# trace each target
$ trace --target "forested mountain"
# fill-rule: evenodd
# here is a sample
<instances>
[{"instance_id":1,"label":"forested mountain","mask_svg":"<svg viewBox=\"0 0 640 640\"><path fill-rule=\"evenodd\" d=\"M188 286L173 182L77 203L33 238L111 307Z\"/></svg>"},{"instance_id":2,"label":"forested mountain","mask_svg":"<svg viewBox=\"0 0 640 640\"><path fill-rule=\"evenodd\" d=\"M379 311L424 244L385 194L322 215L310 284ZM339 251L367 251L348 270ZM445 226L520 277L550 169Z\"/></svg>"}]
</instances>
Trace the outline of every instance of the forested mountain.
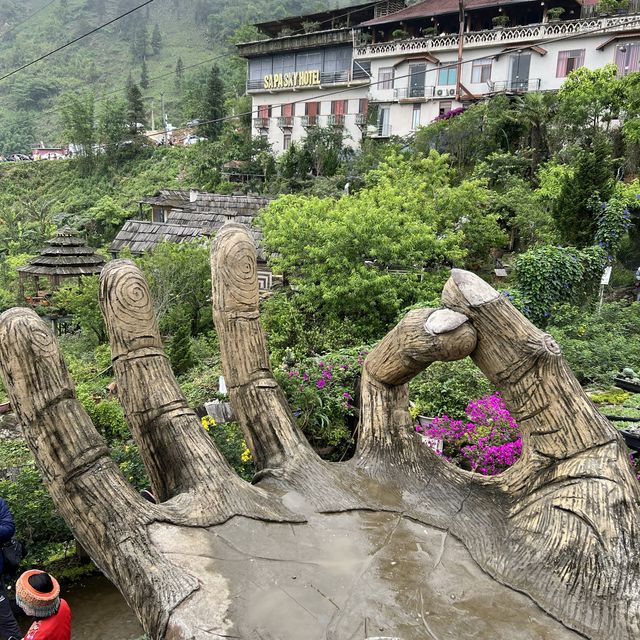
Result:
<instances>
[{"instance_id":1,"label":"forested mountain","mask_svg":"<svg viewBox=\"0 0 640 640\"><path fill-rule=\"evenodd\" d=\"M26 150L34 140L56 143L62 138L59 113L66 94L92 90L99 102L124 88L129 77L141 86L147 110L159 115L162 93L170 120L179 125L184 118L181 98L198 71L206 71L214 62L222 67L228 93L241 92L244 80L244 64L233 56L234 34L242 25L337 7L338 0L233 0L154 0L151 4L50 57L0 81L0 154ZM141 4L144 0L0 0L0 77L90 31L96 27ZM340 6L354 3L342 0Z\"/></svg>"}]
</instances>

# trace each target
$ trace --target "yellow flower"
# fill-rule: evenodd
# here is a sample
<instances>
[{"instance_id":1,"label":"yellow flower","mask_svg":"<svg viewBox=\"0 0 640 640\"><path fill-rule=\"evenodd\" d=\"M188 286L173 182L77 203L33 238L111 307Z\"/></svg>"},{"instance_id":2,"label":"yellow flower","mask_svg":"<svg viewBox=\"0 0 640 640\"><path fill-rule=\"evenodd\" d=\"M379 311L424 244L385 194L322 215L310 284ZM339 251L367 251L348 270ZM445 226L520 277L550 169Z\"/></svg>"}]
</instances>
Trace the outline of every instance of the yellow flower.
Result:
<instances>
[{"instance_id":1,"label":"yellow flower","mask_svg":"<svg viewBox=\"0 0 640 640\"><path fill-rule=\"evenodd\" d=\"M241 455L241 460L246 463L247 462L251 461L252 458L250 450L245 446L245 448Z\"/></svg>"},{"instance_id":2,"label":"yellow flower","mask_svg":"<svg viewBox=\"0 0 640 640\"><path fill-rule=\"evenodd\" d=\"M210 431L211 427L215 427L216 426L216 422L215 421L212 417L208 416L204 416L201 420L202 425L204 429L208 432Z\"/></svg>"}]
</instances>

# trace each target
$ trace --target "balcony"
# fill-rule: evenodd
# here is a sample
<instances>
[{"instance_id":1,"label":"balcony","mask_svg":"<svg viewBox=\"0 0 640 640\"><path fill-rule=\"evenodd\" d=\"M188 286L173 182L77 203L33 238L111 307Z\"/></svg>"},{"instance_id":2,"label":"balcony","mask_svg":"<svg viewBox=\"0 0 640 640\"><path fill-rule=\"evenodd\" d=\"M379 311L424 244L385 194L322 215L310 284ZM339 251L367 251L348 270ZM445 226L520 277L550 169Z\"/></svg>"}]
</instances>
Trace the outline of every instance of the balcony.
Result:
<instances>
[{"instance_id":1,"label":"balcony","mask_svg":"<svg viewBox=\"0 0 640 640\"><path fill-rule=\"evenodd\" d=\"M278 127L281 129L289 129L293 128L293 124L294 120L293 116L280 116L277 120Z\"/></svg>"},{"instance_id":2,"label":"balcony","mask_svg":"<svg viewBox=\"0 0 640 640\"><path fill-rule=\"evenodd\" d=\"M531 78L526 80L515 80L493 81L488 81L489 91L492 93L512 93L517 94L522 93L526 93L530 91L539 91L541 84L541 79L537 78Z\"/></svg>"},{"instance_id":3,"label":"balcony","mask_svg":"<svg viewBox=\"0 0 640 640\"><path fill-rule=\"evenodd\" d=\"M408 86L410 87L399 88L395 90L397 100L401 102L408 101L415 102L426 101L426 100L434 97L436 88L433 86Z\"/></svg>"},{"instance_id":4,"label":"balcony","mask_svg":"<svg viewBox=\"0 0 640 640\"><path fill-rule=\"evenodd\" d=\"M327 124L334 127L343 127L345 122L345 114L329 114Z\"/></svg>"},{"instance_id":5,"label":"balcony","mask_svg":"<svg viewBox=\"0 0 640 640\"><path fill-rule=\"evenodd\" d=\"M317 115L306 115L301 117L301 124L305 129L317 126L319 119Z\"/></svg>"},{"instance_id":6,"label":"balcony","mask_svg":"<svg viewBox=\"0 0 640 640\"><path fill-rule=\"evenodd\" d=\"M245 57L249 58L263 55L309 48L317 48L352 43L352 32L350 28L319 31L310 33L292 35L258 41L237 44L238 53L240 57Z\"/></svg>"},{"instance_id":7,"label":"balcony","mask_svg":"<svg viewBox=\"0 0 640 640\"><path fill-rule=\"evenodd\" d=\"M259 130L268 129L270 124L270 118L268 117L258 117L253 119L253 123L255 128Z\"/></svg>"},{"instance_id":8,"label":"balcony","mask_svg":"<svg viewBox=\"0 0 640 640\"><path fill-rule=\"evenodd\" d=\"M359 113L355 114L355 125L361 128L366 127L368 123L368 114L366 113Z\"/></svg>"},{"instance_id":9,"label":"balcony","mask_svg":"<svg viewBox=\"0 0 640 640\"><path fill-rule=\"evenodd\" d=\"M604 33L611 33L631 28L636 29L640 28L640 15L622 15L616 16L553 22L465 33L464 38L464 49L482 48L493 45L497 46L515 44L534 43L543 40L565 36L587 34L595 32ZM368 59L458 49L458 35L442 35L430 37L363 45L354 48L354 59L364 58Z\"/></svg>"}]
</instances>

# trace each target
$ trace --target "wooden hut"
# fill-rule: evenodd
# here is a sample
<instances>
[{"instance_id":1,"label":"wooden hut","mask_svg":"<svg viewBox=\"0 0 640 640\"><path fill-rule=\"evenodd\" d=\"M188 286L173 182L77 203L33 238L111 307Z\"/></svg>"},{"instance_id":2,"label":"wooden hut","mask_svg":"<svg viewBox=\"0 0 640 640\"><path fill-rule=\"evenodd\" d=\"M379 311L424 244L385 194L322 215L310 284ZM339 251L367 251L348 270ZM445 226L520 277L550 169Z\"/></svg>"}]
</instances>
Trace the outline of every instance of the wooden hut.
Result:
<instances>
[{"instance_id":1,"label":"wooden hut","mask_svg":"<svg viewBox=\"0 0 640 640\"><path fill-rule=\"evenodd\" d=\"M19 273L19 285L20 297L33 304L41 304L45 302L45 295L53 289L57 288L63 280L98 274L100 273L105 263L104 259L96 253L94 249L86 245L85 241L77 236L76 232L67 227L59 230L55 236L46 242L46 246L39 255L29 260L28 264L17 269ZM36 295L25 299L24 292L24 286L27 279L33 279ZM47 287L43 289L40 278L48 279Z\"/></svg>"}]
</instances>

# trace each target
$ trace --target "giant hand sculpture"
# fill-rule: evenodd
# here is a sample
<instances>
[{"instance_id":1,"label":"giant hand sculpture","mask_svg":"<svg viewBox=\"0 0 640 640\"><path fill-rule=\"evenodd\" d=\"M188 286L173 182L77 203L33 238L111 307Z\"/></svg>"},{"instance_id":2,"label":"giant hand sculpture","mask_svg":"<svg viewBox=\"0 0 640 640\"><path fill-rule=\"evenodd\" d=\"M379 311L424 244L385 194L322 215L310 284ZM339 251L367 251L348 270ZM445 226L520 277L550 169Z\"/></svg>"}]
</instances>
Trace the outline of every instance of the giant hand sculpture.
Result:
<instances>
[{"instance_id":1,"label":"giant hand sculpture","mask_svg":"<svg viewBox=\"0 0 640 640\"><path fill-rule=\"evenodd\" d=\"M340 640L361 639L567 639L620 640L640 637L638 541L638 490L621 437L591 404L565 364L554 341L532 325L488 285L470 273L454 270L443 294L444 309L412 311L367 357L363 372L361 418L357 452L351 461L337 464L320 461L301 434L271 373L259 318L255 250L251 236L241 226L226 225L215 240L212 257L214 315L231 399L259 471L252 486L238 478L212 443L182 395L163 352L146 283L132 262L113 261L102 272L101 297L121 400L160 504L147 503L126 483L78 400L52 333L33 311L12 308L0 317L0 359L4 382L40 469L58 507L81 544L124 595L152 639ZM485 477L455 468L426 448L412 432L408 410L408 381L432 362L470 356L501 392L524 430L523 459L501 476Z\"/></svg>"}]
</instances>

